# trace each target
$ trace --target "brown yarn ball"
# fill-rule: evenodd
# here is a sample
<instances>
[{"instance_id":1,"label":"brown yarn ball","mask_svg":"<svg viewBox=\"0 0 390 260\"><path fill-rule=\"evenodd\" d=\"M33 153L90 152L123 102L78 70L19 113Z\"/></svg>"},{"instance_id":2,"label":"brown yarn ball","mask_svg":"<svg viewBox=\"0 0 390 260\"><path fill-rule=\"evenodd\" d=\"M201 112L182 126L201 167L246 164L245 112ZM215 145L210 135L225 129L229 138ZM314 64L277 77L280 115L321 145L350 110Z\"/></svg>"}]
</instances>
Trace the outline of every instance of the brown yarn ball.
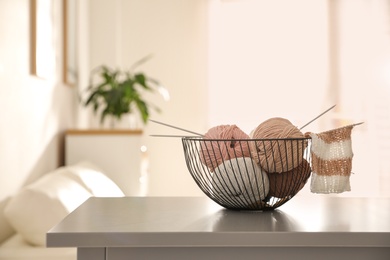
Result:
<instances>
[{"instance_id":1,"label":"brown yarn ball","mask_svg":"<svg viewBox=\"0 0 390 260\"><path fill-rule=\"evenodd\" d=\"M290 196L293 196L299 192L305 185L307 181L311 174L311 168L309 163L304 159L301 164L297 167L288 172L278 173L268 173L269 183L270 186L268 196L274 196L272 197L282 198Z\"/></svg>"},{"instance_id":2,"label":"brown yarn ball","mask_svg":"<svg viewBox=\"0 0 390 260\"><path fill-rule=\"evenodd\" d=\"M250 157L249 146L248 141L236 141L242 139L249 139L249 136L244 132L236 125L219 125L209 129L204 136L203 140L200 144L200 152L199 156L202 163L208 167L211 172L216 168L224 161L229 160L235 158L246 157Z\"/></svg>"},{"instance_id":3,"label":"brown yarn ball","mask_svg":"<svg viewBox=\"0 0 390 260\"><path fill-rule=\"evenodd\" d=\"M266 172L271 173L275 172L280 173L289 171L298 166L303 161L303 153L307 145L307 141L303 140L259 140L250 143L250 148L252 157ZM260 124L251 134L253 139L272 139L295 138L304 138L304 134L288 120L283 118L275 117L267 120Z\"/></svg>"}]
</instances>

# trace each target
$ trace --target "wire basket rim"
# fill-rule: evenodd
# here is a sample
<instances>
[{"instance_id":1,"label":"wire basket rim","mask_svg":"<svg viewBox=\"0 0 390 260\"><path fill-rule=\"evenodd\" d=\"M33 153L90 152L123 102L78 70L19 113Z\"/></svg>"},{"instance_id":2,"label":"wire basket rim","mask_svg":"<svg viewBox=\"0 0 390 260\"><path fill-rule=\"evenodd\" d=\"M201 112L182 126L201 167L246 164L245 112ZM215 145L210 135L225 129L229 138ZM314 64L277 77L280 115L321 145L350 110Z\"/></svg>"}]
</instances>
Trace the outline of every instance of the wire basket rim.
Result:
<instances>
[{"instance_id":1,"label":"wire basket rim","mask_svg":"<svg viewBox=\"0 0 390 260\"><path fill-rule=\"evenodd\" d=\"M269 141L288 140L309 140L313 138L309 137L305 137L289 138L245 138L236 139L234 138L230 139L212 138L206 138L199 136L200 137L196 136L197 137L182 137L182 140L195 140L214 141L233 141L231 140L238 141Z\"/></svg>"}]
</instances>

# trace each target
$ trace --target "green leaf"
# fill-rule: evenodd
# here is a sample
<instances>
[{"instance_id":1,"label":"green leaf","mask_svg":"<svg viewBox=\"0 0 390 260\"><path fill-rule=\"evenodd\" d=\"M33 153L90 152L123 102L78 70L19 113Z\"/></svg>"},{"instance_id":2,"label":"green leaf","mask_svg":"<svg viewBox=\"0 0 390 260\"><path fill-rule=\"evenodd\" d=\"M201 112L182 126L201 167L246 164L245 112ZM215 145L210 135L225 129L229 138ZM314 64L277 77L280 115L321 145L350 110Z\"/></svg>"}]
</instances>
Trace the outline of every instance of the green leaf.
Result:
<instances>
[{"instance_id":1,"label":"green leaf","mask_svg":"<svg viewBox=\"0 0 390 260\"><path fill-rule=\"evenodd\" d=\"M147 76L143 73L132 74L131 71L123 71L119 69L113 69L104 65L102 65L92 70L90 74L90 81L86 91L88 94L84 102L84 99L80 99L85 106L92 106L95 113L100 112L100 120L102 124L108 115L110 115L120 119L124 114L132 112L132 108L138 110L144 123L146 123L149 117L149 111L152 109L159 112L161 110L153 105L147 103L143 96L141 90L154 91L155 85L159 85L157 81ZM134 64L133 68L140 65L148 60L151 56L147 56Z\"/></svg>"},{"instance_id":2,"label":"green leaf","mask_svg":"<svg viewBox=\"0 0 390 260\"><path fill-rule=\"evenodd\" d=\"M139 84L145 89L150 91L153 89L151 88L147 85L147 84L145 75L141 73L135 75L135 81Z\"/></svg>"}]
</instances>

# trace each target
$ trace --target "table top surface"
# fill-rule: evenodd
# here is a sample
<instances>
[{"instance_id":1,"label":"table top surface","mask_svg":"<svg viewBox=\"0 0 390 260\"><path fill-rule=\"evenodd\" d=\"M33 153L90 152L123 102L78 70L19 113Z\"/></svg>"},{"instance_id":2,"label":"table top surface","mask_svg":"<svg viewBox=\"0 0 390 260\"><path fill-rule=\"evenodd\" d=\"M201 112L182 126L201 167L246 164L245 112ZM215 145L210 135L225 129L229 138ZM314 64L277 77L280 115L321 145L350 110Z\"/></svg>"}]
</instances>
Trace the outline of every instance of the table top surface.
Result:
<instances>
[{"instance_id":1,"label":"table top surface","mask_svg":"<svg viewBox=\"0 0 390 260\"><path fill-rule=\"evenodd\" d=\"M390 247L390 198L352 198L317 196L311 197L295 197L274 211L234 211L225 209L206 197L136 197L104 198L92 197L70 214L66 218L47 233L47 247L56 247L125 246L129 247L206 246L361 246Z\"/></svg>"}]
</instances>

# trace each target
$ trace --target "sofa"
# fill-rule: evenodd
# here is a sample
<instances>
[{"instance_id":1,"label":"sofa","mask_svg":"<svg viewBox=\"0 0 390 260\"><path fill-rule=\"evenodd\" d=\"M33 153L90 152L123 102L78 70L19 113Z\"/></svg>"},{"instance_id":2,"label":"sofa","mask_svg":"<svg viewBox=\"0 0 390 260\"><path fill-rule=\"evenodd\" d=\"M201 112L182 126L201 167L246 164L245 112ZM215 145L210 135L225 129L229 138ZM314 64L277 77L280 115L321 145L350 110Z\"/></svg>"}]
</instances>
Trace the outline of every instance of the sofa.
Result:
<instances>
[{"instance_id":1,"label":"sofa","mask_svg":"<svg viewBox=\"0 0 390 260\"><path fill-rule=\"evenodd\" d=\"M0 238L3 242L0 245L0 260L33 260L37 259L44 260L48 259L53 260L73 260L77 259L77 253L75 248L46 248L46 232L54 226L91 196L106 197L120 197L125 196L123 192L97 165L84 161L73 165L60 167L44 175L34 182L24 187L10 198L3 202L0 208Z\"/></svg>"}]
</instances>

